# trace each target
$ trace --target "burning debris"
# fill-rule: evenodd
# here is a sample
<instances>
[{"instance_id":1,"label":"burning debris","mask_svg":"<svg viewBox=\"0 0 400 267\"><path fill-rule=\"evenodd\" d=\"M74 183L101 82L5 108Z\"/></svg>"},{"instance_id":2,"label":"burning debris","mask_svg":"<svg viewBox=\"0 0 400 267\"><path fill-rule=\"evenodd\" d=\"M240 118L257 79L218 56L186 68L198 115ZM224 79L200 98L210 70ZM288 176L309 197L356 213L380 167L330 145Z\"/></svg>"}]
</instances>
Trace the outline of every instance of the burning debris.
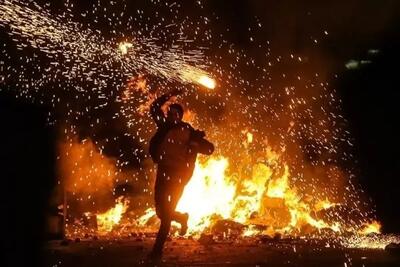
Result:
<instances>
[{"instance_id":1,"label":"burning debris","mask_svg":"<svg viewBox=\"0 0 400 267\"><path fill-rule=\"evenodd\" d=\"M251 176L240 179L239 174L232 172L227 158L220 156L214 156L207 160L201 158L197 161L194 173L178 205L177 211L189 213L188 232L187 236L192 236L199 238L199 242L206 243L212 242L216 239L242 238L260 236L305 236L332 239L347 247L361 248L365 247L374 248L383 248L390 243L399 242L398 238L394 236L380 236L380 224L376 221L358 226L352 226L339 216L335 216L340 220L335 221L328 217L321 219L319 213L341 207L341 203L334 203L326 199L304 198L290 182L290 176L289 167L283 162L280 155L267 148L265 158L260 160L247 173ZM117 198L114 206L104 212L93 213L89 212L84 213L87 218L95 217L96 221L91 226L93 234L105 236L115 232L119 236L128 235L132 232L154 232L158 226L158 222L154 209L149 207L142 215L129 212L129 202L128 197L122 197ZM77 235L78 231L70 232L71 237ZM132 215L137 219L129 220ZM245 135L247 140L249 135Z\"/></svg>"},{"instance_id":2,"label":"burning debris","mask_svg":"<svg viewBox=\"0 0 400 267\"><path fill-rule=\"evenodd\" d=\"M126 198L124 201L123 197L119 197L116 201L116 205L112 208L105 212L101 214L96 214L97 225L97 229L100 234L106 234L112 231L115 226L118 225L122 217L127 210L129 202Z\"/></svg>"}]
</instances>

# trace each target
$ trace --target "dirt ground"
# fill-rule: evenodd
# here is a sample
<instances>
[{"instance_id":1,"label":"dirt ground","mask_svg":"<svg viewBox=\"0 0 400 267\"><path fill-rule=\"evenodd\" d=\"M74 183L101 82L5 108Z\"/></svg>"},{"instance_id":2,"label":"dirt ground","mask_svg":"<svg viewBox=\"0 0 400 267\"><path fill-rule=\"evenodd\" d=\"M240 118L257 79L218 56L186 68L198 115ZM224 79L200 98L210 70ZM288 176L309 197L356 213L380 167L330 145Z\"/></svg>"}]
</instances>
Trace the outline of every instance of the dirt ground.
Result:
<instances>
[{"instance_id":1,"label":"dirt ground","mask_svg":"<svg viewBox=\"0 0 400 267\"><path fill-rule=\"evenodd\" d=\"M340 267L361 266L369 267L382 266L400 266L400 253L381 250L367 249L347 249L318 242L306 242L298 240L270 240L254 239L214 242L207 241L201 242L191 239L170 239L166 244L162 261L156 264L145 260L155 239L151 237L131 237L114 240L72 240L68 242L50 241L44 249L44 259L43 266L50 267L104 267L161 266L319 266L323 267L336 266Z\"/></svg>"}]
</instances>

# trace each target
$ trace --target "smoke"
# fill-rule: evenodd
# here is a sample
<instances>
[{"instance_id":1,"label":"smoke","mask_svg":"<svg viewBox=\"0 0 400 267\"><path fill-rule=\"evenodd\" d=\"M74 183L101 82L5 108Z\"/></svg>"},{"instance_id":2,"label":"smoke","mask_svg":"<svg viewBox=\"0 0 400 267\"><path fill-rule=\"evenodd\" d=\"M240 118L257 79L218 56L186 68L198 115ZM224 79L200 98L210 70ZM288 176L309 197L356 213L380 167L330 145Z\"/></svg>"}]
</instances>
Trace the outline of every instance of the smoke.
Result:
<instances>
[{"instance_id":1,"label":"smoke","mask_svg":"<svg viewBox=\"0 0 400 267\"><path fill-rule=\"evenodd\" d=\"M60 142L59 147L58 169L60 181L64 184L64 187L68 195L68 204L71 211L81 213L91 210L96 210L100 208L109 206L113 201L113 191L118 175L116 168L116 159L108 158L101 154L90 139L84 140L80 142L75 138L69 142Z\"/></svg>"}]
</instances>

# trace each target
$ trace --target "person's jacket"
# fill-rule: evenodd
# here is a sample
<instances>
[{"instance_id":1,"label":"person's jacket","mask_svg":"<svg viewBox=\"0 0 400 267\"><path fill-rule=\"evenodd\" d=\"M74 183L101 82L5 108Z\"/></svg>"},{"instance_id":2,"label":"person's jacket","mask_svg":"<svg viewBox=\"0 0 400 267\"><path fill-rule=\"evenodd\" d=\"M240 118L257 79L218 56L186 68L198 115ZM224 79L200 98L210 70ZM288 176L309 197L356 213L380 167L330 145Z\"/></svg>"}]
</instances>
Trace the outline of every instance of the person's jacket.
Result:
<instances>
[{"instance_id":1,"label":"person's jacket","mask_svg":"<svg viewBox=\"0 0 400 267\"><path fill-rule=\"evenodd\" d=\"M214 150L213 144L206 140L204 132L195 129L189 124L184 122L174 123L168 123L164 114L161 108L169 99L169 95L163 95L154 101L151 106L150 111L152 117L156 123L157 127L157 131L150 141L149 152L154 162L160 165L173 168L186 168L193 169L197 154L198 153L210 155Z\"/></svg>"}]
</instances>

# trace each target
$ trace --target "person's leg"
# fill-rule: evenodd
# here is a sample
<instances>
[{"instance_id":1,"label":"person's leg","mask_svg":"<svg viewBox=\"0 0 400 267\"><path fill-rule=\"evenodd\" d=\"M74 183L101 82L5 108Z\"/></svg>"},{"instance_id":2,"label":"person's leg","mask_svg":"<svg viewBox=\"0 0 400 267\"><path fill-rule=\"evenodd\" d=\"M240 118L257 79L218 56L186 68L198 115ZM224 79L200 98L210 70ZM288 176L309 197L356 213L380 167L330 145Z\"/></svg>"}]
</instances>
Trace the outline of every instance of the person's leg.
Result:
<instances>
[{"instance_id":1,"label":"person's leg","mask_svg":"<svg viewBox=\"0 0 400 267\"><path fill-rule=\"evenodd\" d=\"M185 235L187 231L188 225L187 226L188 218L188 213L183 213L176 211L176 207L183 193L185 185L181 184L177 184L174 189L171 198L171 206L172 210L171 212L172 216L171 219L181 224L180 235Z\"/></svg>"},{"instance_id":2,"label":"person's leg","mask_svg":"<svg viewBox=\"0 0 400 267\"><path fill-rule=\"evenodd\" d=\"M157 234L156 240L151 253L153 257L160 257L162 256L162 252L164 245L169 233L171 224L171 220L168 218L162 218L159 230Z\"/></svg>"},{"instance_id":3,"label":"person's leg","mask_svg":"<svg viewBox=\"0 0 400 267\"><path fill-rule=\"evenodd\" d=\"M177 205L183 193L184 187L186 185L181 183L175 184L172 182L175 177L168 171L159 169L157 175L155 190L155 204L157 216L160 218L161 222L159 230L157 234L156 240L151 253L151 257L159 258L161 257L164 244L168 236L170 229L172 220L176 221L181 224L181 229L180 234L182 235L186 234L187 228L188 214L175 211ZM172 179L165 179L168 175Z\"/></svg>"},{"instance_id":4,"label":"person's leg","mask_svg":"<svg viewBox=\"0 0 400 267\"><path fill-rule=\"evenodd\" d=\"M170 195L168 188L165 183L161 182L156 182L155 191L155 203L156 213L160 220L161 221L159 230L156 237L155 243L152 250L151 255L154 258L159 258L161 257L164 244L168 236L170 230L172 215L168 196Z\"/></svg>"}]
</instances>

